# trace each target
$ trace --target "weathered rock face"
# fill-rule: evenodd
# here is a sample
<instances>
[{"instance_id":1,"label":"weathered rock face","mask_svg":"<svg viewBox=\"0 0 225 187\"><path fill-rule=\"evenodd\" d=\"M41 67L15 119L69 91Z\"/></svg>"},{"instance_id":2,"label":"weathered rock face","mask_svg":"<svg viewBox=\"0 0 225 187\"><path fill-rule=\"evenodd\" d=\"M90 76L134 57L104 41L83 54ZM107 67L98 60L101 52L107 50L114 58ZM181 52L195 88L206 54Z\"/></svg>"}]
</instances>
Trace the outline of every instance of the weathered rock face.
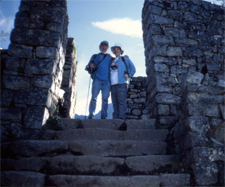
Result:
<instances>
[{"instance_id":1,"label":"weathered rock face","mask_svg":"<svg viewBox=\"0 0 225 187\"><path fill-rule=\"evenodd\" d=\"M3 52L1 58L2 62L1 67L2 74L1 101L1 111L4 116L1 120L2 128L5 141L7 136L12 138L11 126L15 123L20 124L16 127L21 127L19 133L22 137L27 129L40 129L45 123L49 116L53 114L57 108L59 95L59 90L63 85L66 93L65 95L68 111L68 116L74 116L74 111L76 94L75 90L76 84L76 61L74 51L74 39L71 38L67 39L67 27L68 23L67 4L67 0L54 1L45 0L41 1L21 1L19 11L16 15L15 26L11 33L11 43L8 50Z\"/></svg>"}]
</instances>

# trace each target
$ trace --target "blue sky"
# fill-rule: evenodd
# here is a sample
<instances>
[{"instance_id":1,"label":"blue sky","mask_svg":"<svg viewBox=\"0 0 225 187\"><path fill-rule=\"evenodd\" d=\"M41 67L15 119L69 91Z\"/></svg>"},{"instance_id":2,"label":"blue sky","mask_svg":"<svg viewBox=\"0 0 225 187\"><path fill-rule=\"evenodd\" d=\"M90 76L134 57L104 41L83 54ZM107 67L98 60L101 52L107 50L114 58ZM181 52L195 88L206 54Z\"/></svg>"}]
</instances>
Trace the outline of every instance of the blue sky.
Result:
<instances>
[{"instance_id":1,"label":"blue sky","mask_svg":"<svg viewBox=\"0 0 225 187\"><path fill-rule=\"evenodd\" d=\"M116 43L121 43L125 54L127 54L135 65L137 70L135 76L146 76L145 71L145 63L143 41L142 37L141 14L144 2L144 0L68 0L68 12L69 16L68 37L72 37L75 39L77 50L77 59L78 63L77 70L77 98L76 113L80 115L84 115L86 106L89 78L89 74L84 69L85 65L88 63L91 56L99 52L99 43L103 40L107 40L112 47ZM14 26L15 13L17 12L20 4L20 0L0 0L0 30L10 33ZM8 37L0 38L0 48L7 49L10 42ZM97 106L96 113L101 109L101 95L99 95ZM107 51L113 56L110 49ZM220 1L214 0L214 4ZM111 97L108 102L111 103Z\"/></svg>"}]
</instances>

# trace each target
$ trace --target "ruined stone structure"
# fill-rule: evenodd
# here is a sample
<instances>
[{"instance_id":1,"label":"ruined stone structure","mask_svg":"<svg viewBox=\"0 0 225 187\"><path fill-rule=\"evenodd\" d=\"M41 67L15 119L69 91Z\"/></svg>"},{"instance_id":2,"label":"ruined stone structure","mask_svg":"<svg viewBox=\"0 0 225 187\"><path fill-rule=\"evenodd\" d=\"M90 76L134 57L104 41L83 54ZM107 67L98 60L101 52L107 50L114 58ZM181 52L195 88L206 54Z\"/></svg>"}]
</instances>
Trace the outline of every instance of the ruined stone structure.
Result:
<instances>
[{"instance_id":1,"label":"ruined stone structure","mask_svg":"<svg viewBox=\"0 0 225 187\"><path fill-rule=\"evenodd\" d=\"M20 10L16 15L15 26L11 34L11 42L8 51L2 51L1 64L2 78L1 105L1 147L2 153L1 157L2 171L1 184L7 186L94 186L178 186L224 186L224 142L225 114L224 97L225 93L224 60L225 44L224 11L222 7L207 2L196 0L185 0L181 1L169 0L146 0L142 11L143 35L145 49L147 77L134 77L130 85L127 101L128 105L127 118L133 120L84 120L68 119L74 116L74 108L76 100L76 56L74 52L74 39L67 37L67 28L68 20L66 0L55 1L47 0L40 1L22 0ZM56 111L60 88L65 89L64 114L67 119L62 119L57 124L45 124L48 117Z\"/></svg>"},{"instance_id":2,"label":"ruined stone structure","mask_svg":"<svg viewBox=\"0 0 225 187\"><path fill-rule=\"evenodd\" d=\"M46 122L46 120L56 112L58 103L60 87L65 90L65 104L67 108L67 116L74 116L75 101L76 97L75 91L76 79L76 58L74 52L74 40L71 38L67 39L67 28L68 24L67 5L66 0L62 1L21 1L19 12L16 14L15 27L12 31L11 36L11 43L7 52L5 50L1 57L2 61L1 65L2 69L1 106L1 121L4 138L18 136L23 139L36 134L36 130L41 128ZM23 128L24 133L20 133Z\"/></svg>"},{"instance_id":3,"label":"ruined stone structure","mask_svg":"<svg viewBox=\"0 0 225 187\"><path fill-rule=\"evenodd\" d=\"M143 32L146 61L147 85L147 90L150 114L150 118L156 118L161 128L172 129L170 133L176 147L177 154L181 156L181 161L184 167L193 173L193 179L196 185L204 186L211 185L220 185L224 184L224 146L225 112L224 108L225 78L224 74L225 66L224 62L225 44L225 32L224 8L204 1L192 0L177 1L171 0L166 1L154 0L146 0L144 6L142 14Z\"/></svg>"}]
</instances>

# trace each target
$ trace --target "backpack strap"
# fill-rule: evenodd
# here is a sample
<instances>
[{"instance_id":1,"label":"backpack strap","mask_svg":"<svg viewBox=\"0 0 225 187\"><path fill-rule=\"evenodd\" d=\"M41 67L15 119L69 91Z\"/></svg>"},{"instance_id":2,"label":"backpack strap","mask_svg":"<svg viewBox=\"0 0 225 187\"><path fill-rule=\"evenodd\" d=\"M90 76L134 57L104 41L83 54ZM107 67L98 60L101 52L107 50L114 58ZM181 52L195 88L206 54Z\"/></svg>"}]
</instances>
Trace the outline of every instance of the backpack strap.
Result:
<instances>
[{"instance_id":1,"label":"backpack strap","mask_svg":"<svg viewBox=\"0 0 225 187\"><path fill-rule=\"evenodd\" d=\"M100 63L104 60L107 55L108 54L105 54L101 61L96 65L98 67Z\"/></svg>"},{"instance_id":2,"label":"backpack strap","mask_svg":"<svg viewBox=\"0 0 225 187\"><path fill-rule=\"evenodd\" d=\"M94 63L95 57L96 59L97 54L94 54L93 61L92 59L91 63Z\"/></svg>"},{"instance_id":3,"label":"backpack strap","mask_svg":"<svg viewBox=\"0 0 225 187\"><path fill-rule=\"evenodd\" d=\"M124 56L121 56L122 60L124 63L126 67L126 71L128 72L128 68L126 63L125 60Z\"/></svg>"}]
</instances>

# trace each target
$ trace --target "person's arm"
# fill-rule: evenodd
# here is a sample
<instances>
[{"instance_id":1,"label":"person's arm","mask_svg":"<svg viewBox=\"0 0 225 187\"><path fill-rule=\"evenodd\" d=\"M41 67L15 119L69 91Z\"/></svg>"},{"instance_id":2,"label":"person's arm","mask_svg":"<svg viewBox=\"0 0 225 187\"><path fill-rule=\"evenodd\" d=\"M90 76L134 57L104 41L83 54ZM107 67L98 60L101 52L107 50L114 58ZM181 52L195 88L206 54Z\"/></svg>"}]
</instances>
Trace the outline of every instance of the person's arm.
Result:
<instances>
[{"instance_id":1,"label":"person's arm","mask_svg":"<svg viewBox=\"0 0 225 187\"><path fill-rule=\"evenodd\" d=\"M128 58L127 57L128 67L130 71L128 73L129 77L133 77L134 73L135 75L136 69L132 61Z\"/></svg>"},{"instance_id":2,"label":"person's arm","mask_svg":"<svg viewBox=\"0 0 225 187\"><path fill-rule=\"evenodd\" d=\"M88 67L94 67L94 64L92 63L94 60L94 56L93 54L88 64L86 65L85 70L88 71Z\"/></svg>"}]
</instances>

